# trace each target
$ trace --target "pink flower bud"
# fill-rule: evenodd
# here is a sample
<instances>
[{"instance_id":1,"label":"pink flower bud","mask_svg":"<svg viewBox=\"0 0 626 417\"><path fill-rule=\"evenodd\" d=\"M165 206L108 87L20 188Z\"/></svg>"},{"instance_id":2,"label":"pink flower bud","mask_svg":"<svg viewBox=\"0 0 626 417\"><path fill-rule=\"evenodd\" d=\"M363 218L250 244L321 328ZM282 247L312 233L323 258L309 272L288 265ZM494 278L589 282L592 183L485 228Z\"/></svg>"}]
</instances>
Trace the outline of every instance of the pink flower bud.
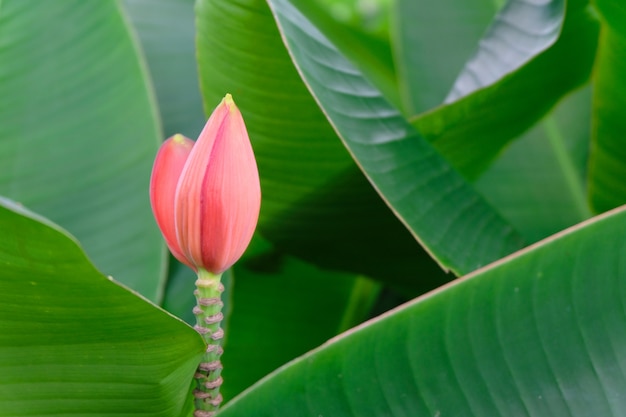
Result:
<instances>
[{"instance_id":1,"label":"pink flower bud","mask_svg":"<svg viewBox=\"0 0 626 417\"><path fill-rule=\"evenodd\" d=\"M180 261L193 268L181 250L176 237L176 226L174 221L175 211L174 197L181 173L194 144L192 140L178 134L166 140L159 149L153 167L150 186L150 196L151 204L156 221L172 254Z\"/></svg>"},{"instance_id":2,"label":"pink flower bud","mask_svg":"<svg viewBox=\"0 0 626 417\"><path fill-rule=\"evenodd\" d=\"M258 172L253 152L243 119L231 96L227 94L208 120L196 143L180 135L175 135L163 143L156 157L151 177L150 196L154 215L169 248L175 257L195 270L202 269L219 275L231 266L241 257L251 240L259 215L261 196Z\"/></svg>"}]
</instances>

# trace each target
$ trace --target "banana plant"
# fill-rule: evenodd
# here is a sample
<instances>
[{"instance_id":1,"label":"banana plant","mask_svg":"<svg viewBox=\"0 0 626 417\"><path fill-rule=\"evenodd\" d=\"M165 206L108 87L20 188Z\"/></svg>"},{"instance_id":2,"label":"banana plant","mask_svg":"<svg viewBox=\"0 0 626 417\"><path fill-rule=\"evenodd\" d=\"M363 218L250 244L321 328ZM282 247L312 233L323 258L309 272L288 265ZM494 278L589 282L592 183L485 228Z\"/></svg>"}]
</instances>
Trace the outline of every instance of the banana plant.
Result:
<instances>
[{"instance_id":1,"label":"banana plant","mask_svg":"<svg viewBox=\"0 0 626 417\"><path fill-rule=\"evenodd\" d=\"M150 210L150 175L158 149L167 138L197 138L210 114L225 96L239 108L255 155L262 196L258 224L246 253L222 275L223 378L219 416L530 416L622 416L626 411L626 301L626 192L625 109L626 11L616 0L464 0L406 0L361 2L350 0L54 0L1 0L0 5L0 353L0 416L112 415L182 417L215 415L215 410L193 410L199 370L212 340L194 329L196 275L176 249L170 255Z\"/></svg>"}]
</instances>

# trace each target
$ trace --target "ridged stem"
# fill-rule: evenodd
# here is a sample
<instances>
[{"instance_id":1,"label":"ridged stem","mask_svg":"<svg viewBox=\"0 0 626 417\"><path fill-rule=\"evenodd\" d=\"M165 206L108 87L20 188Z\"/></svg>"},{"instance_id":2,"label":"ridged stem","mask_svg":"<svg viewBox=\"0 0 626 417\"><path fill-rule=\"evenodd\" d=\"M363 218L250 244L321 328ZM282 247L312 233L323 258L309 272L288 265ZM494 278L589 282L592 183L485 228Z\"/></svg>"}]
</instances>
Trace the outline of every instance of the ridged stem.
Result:
<instances>
[{"instance_id":1,"label":"ridged stem","mask_svg":"<svg viewBox=\"0 0 626 417\"><path fill-rule=\"evenodd\" d=\"M195 328L202 336L207 344L207 349L195 374L197 385L194 391L195 405L194 417L215 417L223 398L220 393L222 365L220 359L223 349L221 345L223 337L223 331L220 326L223 316L221 311L223 304L221 297L224 288L221 282L221 274L217 275L201 269L198 272L195 294L197 303L193 310L196 320Z\"/></svg>"}]
</instances>

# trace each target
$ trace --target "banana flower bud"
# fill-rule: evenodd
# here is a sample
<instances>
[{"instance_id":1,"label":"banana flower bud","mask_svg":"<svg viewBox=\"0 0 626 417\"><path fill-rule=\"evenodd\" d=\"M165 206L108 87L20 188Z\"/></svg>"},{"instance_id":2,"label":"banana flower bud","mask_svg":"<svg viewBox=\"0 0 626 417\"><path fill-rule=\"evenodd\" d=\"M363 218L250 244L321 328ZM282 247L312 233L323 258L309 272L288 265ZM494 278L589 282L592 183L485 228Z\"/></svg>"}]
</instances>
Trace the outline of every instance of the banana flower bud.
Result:
<instances>
[{"instance_id":1,"label":"banana flower bud","mask_svg":"<svg viewBox=\"0 0 626 417\"><path fill-rule=\"evenodd\" d=\"M242 255L250 242L258 220L261 197L258 171L252 148L242 116L228 93L210 116L196 143L181 135L175 135L164 142L157 154L153 167L150 185L150 198L153 212L157 223L171 252L176 258L196 271L203 269L218 275L234 264Z\"/></svg>"}]
</instances>

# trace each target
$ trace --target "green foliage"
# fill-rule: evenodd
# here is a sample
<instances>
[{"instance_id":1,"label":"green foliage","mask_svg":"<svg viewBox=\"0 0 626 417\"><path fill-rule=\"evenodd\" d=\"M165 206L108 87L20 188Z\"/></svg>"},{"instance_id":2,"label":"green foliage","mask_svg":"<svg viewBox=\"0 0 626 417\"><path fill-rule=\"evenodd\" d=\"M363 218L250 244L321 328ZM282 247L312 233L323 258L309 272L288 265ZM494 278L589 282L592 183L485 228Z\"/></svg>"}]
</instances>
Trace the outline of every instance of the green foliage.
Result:
<instances>
[{"instance_id":1,"label":"green foliage","mask_svg":"<svg viewBox=\"0 0 626 417\"><path fill-rule=\"evenodd\" d=\"M626 202L624 136L626 9L616 0L495 1L239 0L57 0L0 0L0 194L13 200L0 202L0 415L152 415L175 417L190 415L190 382L204 344L184 321L192 321L194 274L167 255L149 209L148 186L151 163L160 140L177 132L196 137L207 114L227 92L232 94L246 121L259 166L263 198L257 235L247 253L225 276L224 416L395 416L460 415L481 416L624 415L624 372L623 254L626 219L623 209L591 218ZM408 304L366 321L414 297Z\"/></svg>"}]
</instances>

